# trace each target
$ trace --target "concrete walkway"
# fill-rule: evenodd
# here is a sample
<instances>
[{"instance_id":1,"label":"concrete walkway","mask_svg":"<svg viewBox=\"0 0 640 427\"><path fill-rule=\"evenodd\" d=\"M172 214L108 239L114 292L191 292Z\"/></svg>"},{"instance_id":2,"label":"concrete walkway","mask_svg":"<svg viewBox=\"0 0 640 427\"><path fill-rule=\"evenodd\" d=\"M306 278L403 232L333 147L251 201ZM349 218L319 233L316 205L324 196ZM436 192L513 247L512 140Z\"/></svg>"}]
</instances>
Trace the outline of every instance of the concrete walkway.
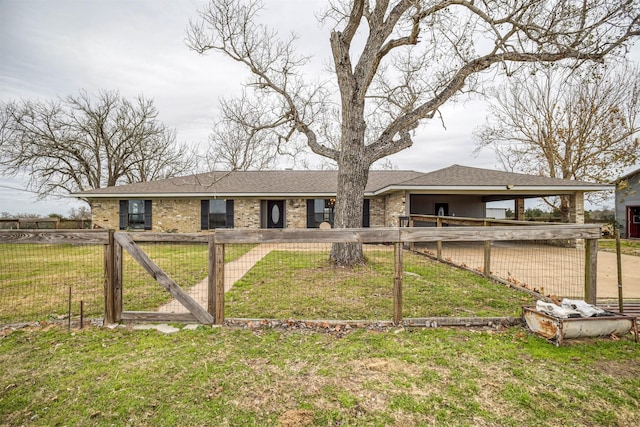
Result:
<instances>
[{"instance_id":1,"label":"concrete walkway","mask_svg":"<svg viewBox=\"0 0 640 427\"><path fill-rule=\"evenodd\" d=\"M241 278L258 262L274 249L276 245L262 244L255 247L239 258L231 262L225 264L225 271L224 275L225 281L225 292L229 291L235 282ZM203 307L207 307L208 277L186 291L190 296ZM159 312L180 313L188 312L182 304L175 299L157 309Z\"/></svg>"}]
</instances>

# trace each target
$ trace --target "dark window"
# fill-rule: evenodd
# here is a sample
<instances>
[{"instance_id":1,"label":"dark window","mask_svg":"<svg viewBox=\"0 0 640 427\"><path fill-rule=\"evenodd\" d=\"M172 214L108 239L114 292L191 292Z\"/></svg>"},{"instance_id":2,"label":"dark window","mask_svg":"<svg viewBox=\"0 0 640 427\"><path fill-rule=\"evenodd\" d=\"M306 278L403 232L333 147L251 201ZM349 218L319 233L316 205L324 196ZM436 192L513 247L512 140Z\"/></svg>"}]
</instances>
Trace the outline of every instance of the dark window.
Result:
<instances>
[{"instance_id":1,"label":"dark window","mask_svg":"<svg viewBox=\"0 0 640 427\"><path fill-rule=\"evenodd\" d=\"M319 228L321 223L326 222L333 226L334 222L334 213L335 199L307 199L307 228Z\"/></svg>"},{"instance_id":2,"label":"dark window","mask_svg":"<svg viewBox=\"0 0 640 427\"><path fill-rule=\"evenodd\" d=\"M334 226L334 215L335 199L307 199L307 228L318 228L322 222L326 222ZM363 204L363 220L362 227L370 227L370 199L364 199Z\"/></svg>"},{"instance_id":3,"label":"dark window","mask_svg":"<svg viewBox=\"0 0 640 427\"><path fill-rule=\"evenodd\" d=\"M363 222L362 227L365 228L369 228L370 226L370 199L364 199L363 208Z\"/></svg>"},{"instance_id":4,"label":"dark window","mask_svg":"<svg viewBox=\"0 0 640 427\"><path fill-rule=\"evenodd\" d=\"M201 229L205 230L219 228L233 228L234 224L234 200L216 199L210 200L201 200Z\"/></svg>"},{"instance_id":5,"label":"dark window","mask_svg":"<svg viewBox=\"0 0 640 427\"><path fill-rule=\"evenodd\" d=\"M152 210L152 204L151 200L120 200L120 229L138 229L151 230Z\"/></svg>"}]
</instances>

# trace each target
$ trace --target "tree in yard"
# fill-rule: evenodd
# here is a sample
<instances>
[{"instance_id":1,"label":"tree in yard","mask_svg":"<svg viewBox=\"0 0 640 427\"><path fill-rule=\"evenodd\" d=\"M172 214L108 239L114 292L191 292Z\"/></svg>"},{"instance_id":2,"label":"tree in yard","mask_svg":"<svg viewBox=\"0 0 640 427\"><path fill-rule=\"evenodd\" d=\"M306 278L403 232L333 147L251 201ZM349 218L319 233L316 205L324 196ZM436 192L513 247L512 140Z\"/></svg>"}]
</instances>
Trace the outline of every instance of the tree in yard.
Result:
<instances>
[{"instance_id":1,"label":"tree in yard","mask_svg":"<svg viewBox=\"0 0 640 427\"><path fill-rule=\"evenodd\" d=\"M116 91L100 91L94 99L85 92L56 101L38 102L25 100L0 103L0 172L9 175L23 173L29 177L28 188L42 196L76 192L116 185L170 177L191 169L195 162L195 157L186 146L176 144L175 132L157 120L158 113L152 101L141 96L132 101L123 98Z\"/></svg>"},{"instance_id":2,"label":"tree in yard","mask_svg":"<svg viewBox=\"0 0 640 427\"><path fill-rule=\"evenodd\" d=\"M603 182L611 182L624 170L638 161L640 150L638 135L640 128L640 70L630 67L618 68L594 67L579 73L574 70L550 67L526 79L509 81L505 86L499 89L485 125L475 133L478 145L477 151L486 148L492 149L506 170L559 178ZM560 207L562 222L569 222L569 196L559 196L559 206L555 200L547 200L553 207Z\"/></svg>"},{"instance_id":3,"label":"tree in yard","mask_svg":"<svg viewBox=\"0 0 640 427\"><path fill-rule=\"evenodd\" d=\"M601 60L608 54L622 51L631 38L640 35L640 5L637 1L565 0L546 2L536 0L484 1L460 0L377 0L332 1L322 18L332 26L329 39L333 62L332 79L322 83L307 82L303 77L309 58L295 53L295 36L280 41L276 33L257 21L262 4L258 1L213 0L199 13L200 19L188 28L188 46L199 53L218 52L246 66L252 76L247 85L256 91L252 102L270 106L258 126L276 136L280 144L302 137L312 152L336 161L338 168L338 191L335 209L335 227L360 227L362 218L364 190L370 167L374 162L412 146L412 133L421 123L438 115L441 106L465 92L481 90L482 77L501 72L511 73L523 63ZM361 244L334 244L330 258L340 266L364 262Z\"/></svg>"}]
</instances>

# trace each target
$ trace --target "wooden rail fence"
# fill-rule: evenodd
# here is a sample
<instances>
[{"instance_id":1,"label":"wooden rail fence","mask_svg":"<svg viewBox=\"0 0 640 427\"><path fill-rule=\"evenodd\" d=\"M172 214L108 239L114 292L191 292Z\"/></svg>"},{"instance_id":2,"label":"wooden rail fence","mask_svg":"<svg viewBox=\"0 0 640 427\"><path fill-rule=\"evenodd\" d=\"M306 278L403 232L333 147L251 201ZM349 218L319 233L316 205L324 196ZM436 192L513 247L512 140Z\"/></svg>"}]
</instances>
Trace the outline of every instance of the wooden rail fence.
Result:
<instances>
[{"instance_id":1,"label":"wooden rail fence","mask_svg":"<svg viewBox=\"0 0 640 427\"><path fill-rule=\"evenodd\" d=\"M424 242L484 242L484 275L490 276L491 241L506 241L583 239L585 243L584 295L587 302L596 303L597 241L600 236L600 227L595 225L563 224L559 225L474 227L443 227L335 229L324 230L316 229L221 229L213 233L182 234L166 233L130 233L96 230L71 231L55 230L0 230L0 243L89 244L104 245L104 271L105 323L114 323L125 320L196 322L222 324L225 318L224 301L224 261L225 245L244 243L385 243L394 245L393 322L398 323L402 321L402 296L403 248L407 245ZM199 243L208 245L208 302L206 310L198 304L187 294L136 246L135 242ZM127 250L145 269L162 286L188 309L189 313L128 312L122 310L123 275L123 249Z\"/></svg>"}]
</instances>

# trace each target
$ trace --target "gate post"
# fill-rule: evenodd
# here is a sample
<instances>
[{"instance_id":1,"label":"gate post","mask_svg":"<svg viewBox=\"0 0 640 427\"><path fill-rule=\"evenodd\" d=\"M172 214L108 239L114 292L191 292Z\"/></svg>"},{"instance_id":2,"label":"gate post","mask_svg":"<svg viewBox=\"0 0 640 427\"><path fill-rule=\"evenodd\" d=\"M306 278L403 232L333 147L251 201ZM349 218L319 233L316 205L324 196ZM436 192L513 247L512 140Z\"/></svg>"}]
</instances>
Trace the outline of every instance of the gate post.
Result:
<instances>
[{"instance_id":1,"label":"gate post","mask_svg":"<svg viewBox=\"0 0 640 427\"><path fill-rule=\"evenodd\" d=\"M120 321L122 312L122 247L115 241L114 232L111 228L108 232L108 240L105 246L104 261L104 275L105 279L104 283L105 300L104 324L112 324Z\"/></svg>"},{"instance_id":2,"label":"gate post","mask_svg":"<svg viewBox=\"0 0 640 427\"><path fill-rule=\"evenodd\" d=\"M214 320L214 324L219 325L223 324L224 320L224 295L225 291L224 276L224 255L225 249L224 244L215 243L214 247L215 281L214 304L215 311Z\"/></svg>"},{"instance_id":3,"label":"gate post","mask_svg":"<svg viewBox=\"0 0 640 427\"><path fill-rule=\"evenodd\" d=\"M105 305L104 318L104 324L111 324L115 323L115 317L114 292L115 288L114 273L115 272L114 265L114 230L109 229L108 232L108 238L107 242L104 246L104 301Z\"/></svg>"}]
</instances>

